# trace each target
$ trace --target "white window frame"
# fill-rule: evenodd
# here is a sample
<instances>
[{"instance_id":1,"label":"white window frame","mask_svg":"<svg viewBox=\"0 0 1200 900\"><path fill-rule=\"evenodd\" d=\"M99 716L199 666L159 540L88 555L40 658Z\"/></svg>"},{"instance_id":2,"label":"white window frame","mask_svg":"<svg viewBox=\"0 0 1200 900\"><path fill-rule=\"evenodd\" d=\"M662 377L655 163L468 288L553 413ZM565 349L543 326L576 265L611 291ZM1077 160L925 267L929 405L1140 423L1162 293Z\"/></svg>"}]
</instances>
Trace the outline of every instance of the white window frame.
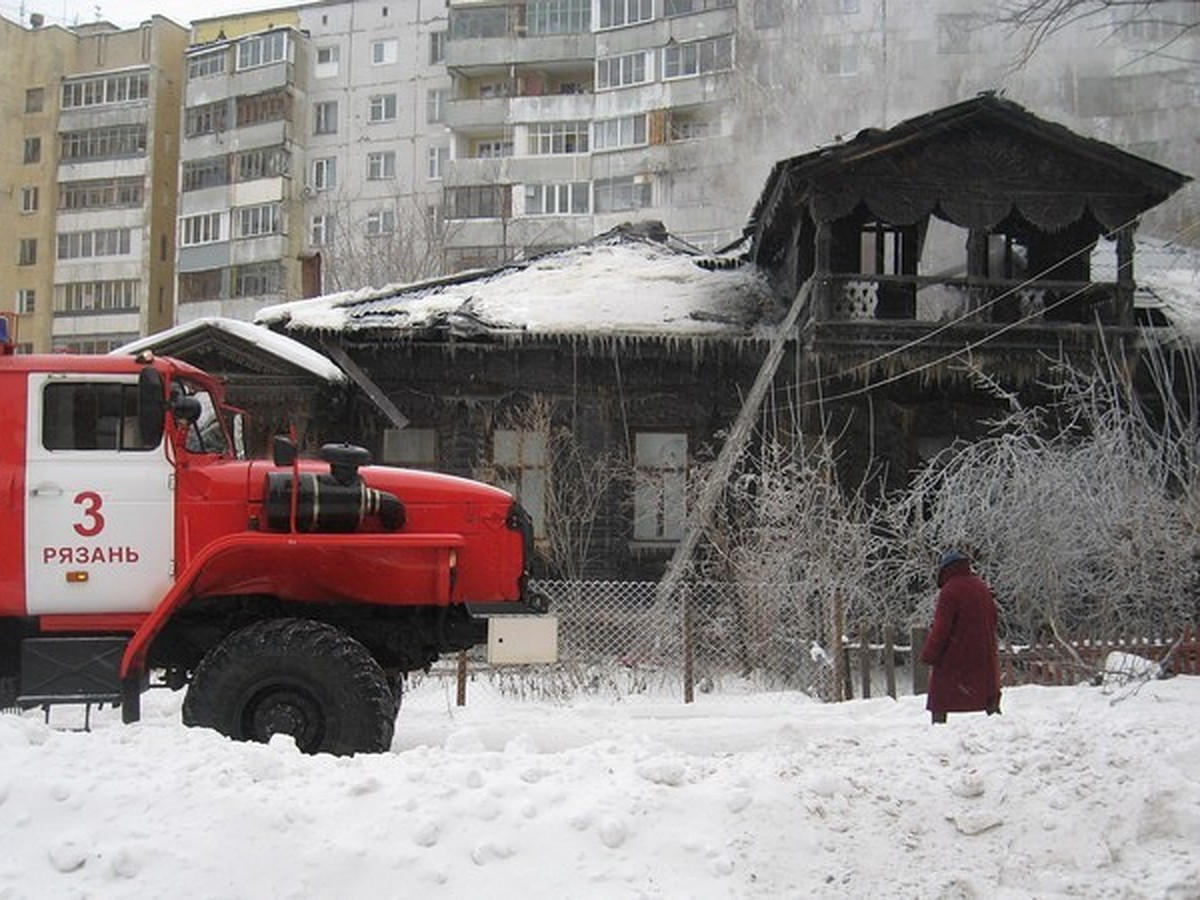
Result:
<instances>
[{"instance_id":1,"label":"white window frame","mask_svg":"<svg viewBox=\"0 0 1200 900\"><path fill-rule=\"evenodd\" d=\"M654 13L654 5L653 0L598 0L598 30L622 27L652 20Z\"/></svg>"},{"instance_id":2,"label":"white window frame","mask_svg":"<svg viewBox=\"0 0 1200 900\"><path fill-rule=\"evenodd\" d=\"M427 91L426 102L426 121L431 124L444 122L446 106L451 92L446 88L432 88Z\"/></svg>"},{"instance_id":3,"label":"white window frame","mask_svg":"<svg viewBox=\"0 0 1200 900\"><path fill-rule=\"evenodd\" d=\"M337 100L327 100L314 103L313 110L313 135L336 134L338 130L339 105Z\"/></svg>"},{"instance_id":4,"label":"white window frame","mask_svg":"<svg viewBox=\"0 0 1200 900\"><path fill-rule=\"evenodd\" d=\"M734 48L732 35L722 35L711 38L663 47L662 70L662 79L666 81L731 70L734 64Z\"/></svg>"},{"instance_id":5,"label":"white window frame","mask_svg":"<svg viewBox=\"0 0 1200 900\"><path fill-rule=\"evenodd\" d=\"M327 246L332 243L333 238L334 220L333 214L327 213L313 215L310 222L310 246Z\"/></svg>"},{"instance_id":6,"label":"white window frame","mask_svg":"<svg viewBox=\"0 0 1200 900\"><path fill-rule=\"evenodd\" d=\"M646 51L638 51L617 56L598 59L596 63L595 88L598 91L648 83L653 79L652 55Z\"/></svg>"},{"instance_id":7,"label":"white window frame","mask_svg":"<svg viewBox=\"0 0 1200 900\"><path fill-rule=\"evenodd\" d=\"M20 315L33 314L36 310L36 289L32 288L21 288L16 291L15 311Z\"/></svg>"},{"instance_id":8,"label":"white window frame","mask_svg":"<svg viewBox=\"0 0 1200 900\"><path fill-rule=\"evenodd\" d=\"M493 433L493 450L492 459L498 486L511 492L530 516L535 538L541 539L546 537L548 469L547 435L543 431L506 429L496 428Z\"/></svg>"},{"instance_id":9,"label":"white window frame","mask_svg":"<svg viewBox=\"0 0 1200 900\"><path fill-rule=\"evenodd\" d=\"M427 179L432 181L443 180L446 166L450 159L450 148L446 146L436 146L427 148Z\"/></svg>"},{"instance_id":10,"label":"white window frame","mask_svg":"<svg viewBox=\"0 0 1200 900\"><path fill-rule=\"evenodd\" d=\"M21 188L20 212L23 214L28 214L36 212L39 208L39 190L38 186L26 186Z\"/></svg>"},{"instance_id":11,"label":"white window frame","mask_svg":"<svg viewBox=\"0 0 1200 900\"><path fill-rule=\"evenodd\" d=\"M218 211L198 214L181 218L180 227L180 245L184 247L220 242L222 238L222 224L223 214Z\"/></svg>"},{"instance_id":12,"label":"white window frame","mask_svg":"<svg viewBox=\"0 0 1200 900\"><path fill-rule=\"evenodd\" d=\"M235 236L239 238L252 238L282 233L282 216L281 205L276 202L234 208Z\"/></svg>"},{"instance_id":13,"label":"white window frame","mask_svg":"<svg viewBox=\"0 0 1200 900\"><path fill-rule=\"evenodd\" d=\"M593 126L592 151L597 152L643 146L647 145L648 125L646 113L594 121Z\"/></svg>"},{"instance_id":14,"label":"white window frame","mask_svg":"<svg viewBox=\"0 0 1200 900\"><path fill-rule=\"evenodd\" d=\"M312 167L311 188L318 193L335 189L337 185L337 157L321 157L313 160Z\"/></svg>"},{"instance_id":15,"label":"white window frame","mask_svg":"<svg viewBox=\"0 0 1200 900\"><path fill-rule=\"evenodd\" d=\"M237 43L236 70L241 71L262 67L287 60L290 54L290 41L286 31L275 31L264 34L248 36Z\"/></svg>"},{"instance_id":16,"label":"white window frame","mask_svg":"<svg viewBox=\"0 0 1200 900\"><path fill-rule=\"evenodd\" d=\"M370 210L366 215L365 232L368 237L384 237L395 233L396 227L396 215L394 209L386 208Z\"/></svg>"},{"instance_id":17,"label":"white window frame","mask_svg":"<svg viewBox=\"0 0 1200 900\"><path fill-rule=\"evenodd\" d=\"M688 436L683 432L638 432L635 436L634 464L635 472L633 536L635 541L660 542L676 542L682 537L687 511Z\"/></svg>"},{"instance_id":18,"label":"white window frame","mask_svg":"<svg viewBox=\"0 0 1200 900\"><path fill-rule=\"evenodd\" d=\"M396 152L390 151L378 151L367 153L367 180L377 181L394 179L396 172Z\"/></svg>"},{"instance_id":19,"label":"white window frame","mask_svg":"<svg viewBox=\"0 0 1200 900\"><path fill-rule=\"evenodd\" d=\"M398 41L394 38L373 40L370 44L370 65L381 65L394 64L398 58Z\"/></svg>"},{"instance_id":20,"label":"white window frame","mask_svg":"<svg viewBox=\"0 0 1200 900\"><path fill-rule=\"evenodd\" d=\"M397 115L397 94L389 93L370 96L368 104L368 121L373 124L384 123L394 121Z\"/></svg>"},{"instance_id":21,"label":"white window frame","mask_svg":"<svg viewBox=\"0 0 1200 900\"><path fill-rule=\"evenodd\" d=\"M587 215L590 211L590 182L583 181L537 184L526 184L524 191L524 216Z\"/></svg>"},{"instance_id":22,"label":"white window frame","mask_svg":"<svg viewBox=\"0 0 1200 900\"><path fill-rule=\"evenodd\" d=\"M580 155L589 153L590 126L586 120L565 121L534 123L529 126L528 135L528 155Z\"/></svg>"}]
</instances>

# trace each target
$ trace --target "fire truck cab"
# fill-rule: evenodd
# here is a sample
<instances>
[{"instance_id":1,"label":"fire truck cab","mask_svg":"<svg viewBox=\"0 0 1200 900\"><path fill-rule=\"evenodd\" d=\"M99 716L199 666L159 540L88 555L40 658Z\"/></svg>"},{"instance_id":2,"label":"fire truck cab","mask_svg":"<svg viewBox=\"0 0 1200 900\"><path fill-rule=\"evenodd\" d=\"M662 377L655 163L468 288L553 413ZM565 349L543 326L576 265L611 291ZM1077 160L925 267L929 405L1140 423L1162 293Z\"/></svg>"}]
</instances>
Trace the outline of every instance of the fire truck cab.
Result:
<instances>
[{"instance_id":1,"label":"fire truck cab","mask_svg":"<svg viewBox=\"0 0 1200 900\"><path fill-rule=\"evenodd\" d=\"M514 622L531 622L524 658L553 660L555 635L526 591L532 534L528 517L508 492L454 476L371 465L368 451L349 444L326 444L319 460L300 460L291 441L277 437L272 460L247 460L237 448L238 413L226 407L220 382L182 361L151 356L15 355L0 318L0 534L0 707L30 707L61 703L120 703L126 722L140 717L140 695L151 679L188 691L182 711L185 723L212 727L236 739L267 740L275 733L291 733L302 750L345 753L389 748L404 674L426 668L439 656L487 641L489 617L522 613L504 624L515 641Z\"/></svg>"}]
</instances>

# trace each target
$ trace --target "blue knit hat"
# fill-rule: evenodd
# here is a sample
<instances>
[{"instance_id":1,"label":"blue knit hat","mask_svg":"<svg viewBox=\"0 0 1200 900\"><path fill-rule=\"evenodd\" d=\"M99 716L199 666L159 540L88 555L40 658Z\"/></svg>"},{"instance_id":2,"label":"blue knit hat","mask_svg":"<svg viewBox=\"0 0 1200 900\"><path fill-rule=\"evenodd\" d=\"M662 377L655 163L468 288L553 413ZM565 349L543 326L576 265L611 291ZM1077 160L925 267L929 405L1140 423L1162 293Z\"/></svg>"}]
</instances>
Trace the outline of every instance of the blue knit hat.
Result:
<instances>
[{"instance_id":1,"label":"blue knit hat","mask_svg":"<svg viewBox=\"0 0 1200 900\"><path fill-rule=\"evenodd\" d=\"M956 548L951 548L944 551L940 556L938 562L938 569L939 573L947 567L959 562L969 562L969 558Z\"/></svg>"}]
</instances>

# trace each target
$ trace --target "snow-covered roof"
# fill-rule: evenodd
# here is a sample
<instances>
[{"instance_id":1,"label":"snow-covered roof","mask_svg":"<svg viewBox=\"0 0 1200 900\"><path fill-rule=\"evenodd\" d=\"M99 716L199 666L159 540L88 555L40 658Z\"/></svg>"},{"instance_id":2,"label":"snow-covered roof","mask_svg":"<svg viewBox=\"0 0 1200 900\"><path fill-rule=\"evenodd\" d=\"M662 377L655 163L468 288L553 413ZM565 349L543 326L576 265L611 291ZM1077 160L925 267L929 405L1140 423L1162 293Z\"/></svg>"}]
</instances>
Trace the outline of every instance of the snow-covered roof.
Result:
<instances>
[{"instance_id":1,"label":"snow-covered roof","mask_svg":"<svg viewBox=\"0 0 1200 900\"><path fill-rule=\"evenodd\" d=\"M346 375L330 360L318 352L297 341L258 325L234 319L219 317L202 317L121 346L110 352L114 355L131 355L146 349L156 349L169 342L209 328L218 330L257 346L265 352L327 381L341 383L347 380Z\"/></svg>"},{"instance_id":2,"label":"snow-covered roof","mask_svg":"<svg viewBox=\"0 0 1200 900\"><path fill-rule=\"evenodd\" d=\"M268 307L257 313L256 322L293 331L347 332L377 330L422 332L431 330L463 335L661 336L665 338L715 336L754 337L782 312L764 275L754 267L725 267L717 261L663 241L622 231L609 233L580 246L495 269L409 285L345 292Z\"/></svg>"}]
</instances>

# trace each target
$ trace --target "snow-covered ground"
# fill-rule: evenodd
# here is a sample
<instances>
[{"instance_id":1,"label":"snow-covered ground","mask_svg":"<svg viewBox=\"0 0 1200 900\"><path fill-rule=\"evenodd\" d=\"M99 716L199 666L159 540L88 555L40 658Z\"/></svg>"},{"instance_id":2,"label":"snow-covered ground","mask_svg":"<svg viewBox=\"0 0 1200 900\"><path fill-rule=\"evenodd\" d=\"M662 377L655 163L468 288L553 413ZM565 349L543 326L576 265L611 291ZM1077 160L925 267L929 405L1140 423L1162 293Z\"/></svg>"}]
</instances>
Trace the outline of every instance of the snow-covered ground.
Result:
<instances>
[{"instance_id":1,"label":"snow-covered ground","mask_svg":"<svg viewBox=\"0 0 1200 900\"><path fill-rule=\"evenodd\" d=\"M345 758L302 756L285 740L250 746L179 725L179 696L161 691L146 696L143 722L123 727L111 709L95 717L91 734L61 729L82 720L73 710L56 709L49 728L37 712L0 715L0 897L376 898L1107 897L1200 898L1200 677L1179 677L1131 688L1023 687L1006 691L1004 716L961 715L933 728L918 696L823 705L791 692L702 695L689 707L670 697L583 700L564 705L512 701L472 682L468 706L454 708L452 689L430 679L407 696L391 754Z\"/></svg>"}]
</instances>

